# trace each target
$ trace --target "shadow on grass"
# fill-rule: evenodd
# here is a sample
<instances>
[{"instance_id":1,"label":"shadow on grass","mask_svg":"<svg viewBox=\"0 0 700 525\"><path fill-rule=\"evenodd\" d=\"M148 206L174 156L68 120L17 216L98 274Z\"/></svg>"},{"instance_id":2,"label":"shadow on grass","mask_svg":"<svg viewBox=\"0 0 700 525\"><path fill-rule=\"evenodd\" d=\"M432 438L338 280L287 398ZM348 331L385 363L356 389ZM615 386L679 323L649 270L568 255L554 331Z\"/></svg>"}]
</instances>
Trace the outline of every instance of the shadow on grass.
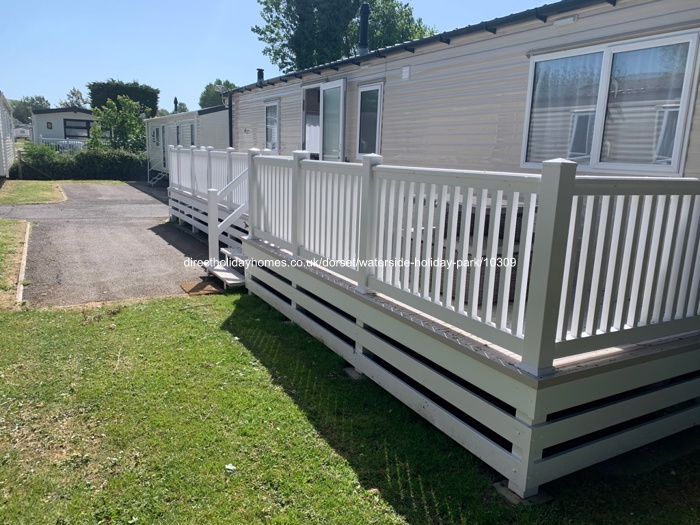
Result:
<instances>
[{"instance_id":1,"label":"shadow on grass","mask_svg":"<svg viewBox=\"0 0 700 525\"><path fill-rule=\"evenodd\" d=\"M353 381L343 373L345 362L333 352L257 298L250 296L241 296L234 312L223 324L221 328L237 336L300 408L325 441L351 465L363 489L388 503L411 524L508 523L513 511L499 500L491 486L500 477L481 462L368 379Z\"/></svg>"},{"instance_id":2,"label":"shadow on grass","mask_svg":"<svg viewBox=\"0 0 700 525\"><path fill-rule=\"evenodd\" d=\"M382 498L411 524L502 523L700 523L700 449L692 446L680 456L657 459L661 451L679 447L680 442L697 439L700 434L694 429L548 484L542 488L554 496L554 502L544 506L513 509L501 501L491 485L502 477L367 378L354 382L343 373L344 361L321 343L255 296L241 296L234 312L222 325L222 329L236 335L300 408L325 441L352 466L363 489ZM636 464L650 462L650 469L632 470L624 467L625 462ZM622 462L623 468L613 468Z\"/></svg>"}]
</instances>

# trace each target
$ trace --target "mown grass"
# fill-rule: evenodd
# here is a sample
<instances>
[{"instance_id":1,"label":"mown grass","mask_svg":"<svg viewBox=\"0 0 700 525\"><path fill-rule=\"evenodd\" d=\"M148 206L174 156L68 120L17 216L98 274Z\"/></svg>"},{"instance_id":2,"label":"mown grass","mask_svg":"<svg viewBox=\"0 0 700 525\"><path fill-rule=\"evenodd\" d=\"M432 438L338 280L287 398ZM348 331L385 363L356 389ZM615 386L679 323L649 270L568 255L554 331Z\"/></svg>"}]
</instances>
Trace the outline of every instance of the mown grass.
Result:
<instances>
[{"instance_id":1,"label":"mown grass","mask_svg":"<svg viewBox=\"0 0 700 525\"><path fill-rule=\"evenodd\" d=\"M17 204L40 203L59 202L64 200L64 196L60 189L59 184L53 181L13 180L6 180L0 187L0 204Z\"/></svg>"},{"instance_id":2,"label":"mown grass","mask_svg":"<svg viewBox=\"0 0 700 525\"><path fill-rule=\"evenodd\" d=\"M647 474L611 477L593 468L546 486L556 500L542 507L512 508L498 499L491 485L499 476L370 381L353 382L342 373L344 361L254 296L228 295L163 300L86 310L30 310L0 313L0 523L25 524L123 523L196 524L459 524L700 523L699 454L694 454Z\"/></svg>"},{"instance_id":3,"label":"mown grass","mask_svg":"<svg viewBox=\"0 0 700 525\"><path fill-rule=\"evenodd\" d=\"M0 187L0 204L20 204L60 202L66 199L60 188L61 185L70 184L118 184L123 185L127 183L120 181L86 180L45 181L28 180L5 180Z\"/></svg>"},{"instance_id":4,"label":"mown grass","mask_svg":"<svg viewBox=\"0 0 700 525\"><path fill-rule=\"evenodd\" d=\"M18 278L25 237L26 225L26 221L14 220L0 219L0 310L14 307L16 300L17 280Z\"/></svg>"}]
</instances>

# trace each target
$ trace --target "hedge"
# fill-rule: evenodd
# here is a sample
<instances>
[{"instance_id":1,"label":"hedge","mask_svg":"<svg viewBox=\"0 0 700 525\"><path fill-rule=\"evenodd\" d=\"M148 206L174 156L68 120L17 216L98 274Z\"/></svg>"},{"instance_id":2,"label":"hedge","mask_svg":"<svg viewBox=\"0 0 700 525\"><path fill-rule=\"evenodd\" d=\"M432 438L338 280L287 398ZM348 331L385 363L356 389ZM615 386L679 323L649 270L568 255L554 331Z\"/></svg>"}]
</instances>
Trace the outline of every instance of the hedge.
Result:
<instances>
[{"instance_id":1,"label":"hedge","mask_svg":"<svg viewBox=\"0 0 700 525\"><path fill-rule=\"evenodd\" d=\"M22 155L23 160L22 173L23 179L47 180L45 179L62 180L72 179L79 180L119 180L126 181L145 180L147 176L147 160L146 153L133 153L116 149L85 150L72 155L61 154L48 146L29 145ZM16 162L10 172L10 178L18 179L18 167Z\"/></svg>"}]
</instances>

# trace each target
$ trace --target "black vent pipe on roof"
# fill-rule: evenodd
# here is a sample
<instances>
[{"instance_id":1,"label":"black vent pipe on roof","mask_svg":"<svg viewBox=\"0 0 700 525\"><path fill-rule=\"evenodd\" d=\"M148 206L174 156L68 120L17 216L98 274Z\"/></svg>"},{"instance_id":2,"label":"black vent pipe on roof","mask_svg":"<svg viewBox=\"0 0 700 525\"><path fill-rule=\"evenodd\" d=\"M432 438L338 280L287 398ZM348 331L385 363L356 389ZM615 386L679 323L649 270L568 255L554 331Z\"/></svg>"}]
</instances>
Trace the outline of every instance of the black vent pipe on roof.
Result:
<instances>
[{"instance_id":1,"label":"black vent pipe on roof","mask_svg":"<svg viewBox=\"0 0 700 525\"><path fill-rule=\"evenodd\" d=\"M260 68L258 68L257 71L257 82L263 82L264 80L264 69Z\"/></svg>"},{"instance_id":2,"label":"black vent pipe on roof","mask_svg":"<svg viewBox=\"0 0 700 525\"><path fill-rule=\"evenodd\" d=\"M365 55L369 53L368 40L368 32L369 20L370 8L367 3L363 3L360 10L360 28L358 48L358 55Z\"/></svg>"}]
</instances>

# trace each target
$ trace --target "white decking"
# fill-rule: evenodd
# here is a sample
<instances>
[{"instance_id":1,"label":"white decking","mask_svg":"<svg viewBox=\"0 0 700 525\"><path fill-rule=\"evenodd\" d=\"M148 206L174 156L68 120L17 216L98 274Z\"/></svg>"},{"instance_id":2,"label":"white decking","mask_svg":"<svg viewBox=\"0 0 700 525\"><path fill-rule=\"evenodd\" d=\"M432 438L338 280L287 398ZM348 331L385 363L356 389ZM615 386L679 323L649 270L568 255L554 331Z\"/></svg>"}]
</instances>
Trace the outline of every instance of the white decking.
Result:
<instances>
[{"instance_id":1,"label":"white decking","mask_svg":"<svg viewBox=\"0 0 700 525\"><path fill-rule=\"evenodd\" d=\"M679 179L598 179L576 176L573 163L546 162L542 176L382 166L380 157L367 156L363 165L312 161L296 152L293 159L256 155L255 150L247 156L248 237L239 236L251 264L246 269L246 287L321 340L357 368L505 476L512 490L524 498L537 492L540 485L591 464L700 423L700 181ZM223 224L239 204L208 204L238 177L230 167L219 184L214 182L211 153L203 171L184 169L171 190L172 215L213 232L209 210L218 209L217 224ZM515 265L458 266L366 266L359 261L399 260L470 261L515 259ZM219 232L210 248L237 236ZM171 149L171 167L178 153Z\"/></svg>"}]
</instances>

